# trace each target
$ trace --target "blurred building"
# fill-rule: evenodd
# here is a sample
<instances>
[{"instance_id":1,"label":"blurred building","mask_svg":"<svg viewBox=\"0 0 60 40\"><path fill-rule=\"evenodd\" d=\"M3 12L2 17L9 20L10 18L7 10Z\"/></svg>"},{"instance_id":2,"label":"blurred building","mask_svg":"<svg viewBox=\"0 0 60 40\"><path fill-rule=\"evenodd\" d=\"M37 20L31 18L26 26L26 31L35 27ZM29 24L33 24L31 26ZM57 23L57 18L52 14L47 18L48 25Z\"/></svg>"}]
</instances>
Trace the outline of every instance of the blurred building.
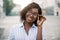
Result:
<instances>
[{"instance_id":1,"label":"blurred building","mask_svg":"<svg viewBox=\"0 0 60 40\"><path fill-rule=\"evenodd\" d=\"M43 15L51 15L60 16L60 1L58 0L32 0L29 2L34 2L38 3L41 7L42 9ZM11 13L12 12L8 13L10 11L6 11L6 7L3 8L3 2L4 1L0 0L0 11L1 9L0 14L0 18L5 16L6 14L10 15ZM13 4L12 1L13 0L8 0L10 1L9 4L10 5L12 6L10 7L14 7L11 5ZM20 10L22 6L21 7L22 4L20 2ZM27 4L27 3L26 2L26 4ZM52 5L52 3L53 3L53 4ZM19 6L18 5L18 7L19 7ZM17 9L18 9L18 8L17 7ZM10 10L11 10L11 9L10 8ZM16 11L17 11L17 10L16 9ZM3 13L3 11L4 11L4 12ZM14 14L13 13L13 15L14 15ZM10 3L10 2L11 2L11 3Z\"/></svg>"},{"instance_id":2,"label":"blurred building","mask_svg":"<svg viewBox=\"0 0 60 40\"><path fill-rule=\"evenodd\" d=\"M60 0L56 0L55 2L54 11L54 15L56 16L60 16Z\"/></svg>"},{"instance_id":3,"label":"blurred building","mask_svg":"<svg viewBox=\"0 0 60 40\"><path fill-rule=\"evenodd\" d=\"M37 3L41 6L43 14L44 15L51 15L56 16L60 16L60 1L58 0L32 0L32 2L36 2Z\"/></svg>"}]
</instances>

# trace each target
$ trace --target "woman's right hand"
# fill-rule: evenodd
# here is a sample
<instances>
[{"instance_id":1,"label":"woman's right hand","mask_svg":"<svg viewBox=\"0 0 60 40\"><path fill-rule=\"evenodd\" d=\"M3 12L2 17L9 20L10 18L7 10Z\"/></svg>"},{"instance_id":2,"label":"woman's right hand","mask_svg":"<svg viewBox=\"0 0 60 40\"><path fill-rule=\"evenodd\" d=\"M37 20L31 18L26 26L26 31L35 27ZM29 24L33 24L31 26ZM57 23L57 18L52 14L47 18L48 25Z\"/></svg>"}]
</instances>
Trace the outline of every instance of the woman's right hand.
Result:
<instances>
[{"instance_id":1,"label":"woman's right hand","mask_svg":"<svg viewBox=\"0 0 60 40\"><path fill-rule=\"evenodd\" d=\"M39 26L43 24L46 19L44 16L38 15L37 25Z\"/></svg>"}]
</instances>

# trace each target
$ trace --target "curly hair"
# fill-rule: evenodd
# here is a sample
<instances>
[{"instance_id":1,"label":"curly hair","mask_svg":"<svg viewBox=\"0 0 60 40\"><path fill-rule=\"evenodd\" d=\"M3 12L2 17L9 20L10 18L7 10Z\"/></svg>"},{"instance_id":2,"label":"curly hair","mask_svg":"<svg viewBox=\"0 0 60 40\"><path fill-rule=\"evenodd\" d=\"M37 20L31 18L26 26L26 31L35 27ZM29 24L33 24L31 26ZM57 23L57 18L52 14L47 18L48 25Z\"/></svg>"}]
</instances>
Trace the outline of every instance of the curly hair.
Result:
<instances>
[{"instance_id":1,"label":"curly hair","mask_svg":"<svg viewBox=\"0 0 60 40\"><path fill-rule=\"evenodd\" d=\"M25 20L26 19L25 16L28 11L33 8L37 8L38 10L38 14L41 15L42 15L42 11L41 8L37 3L33 2L32 3L28 5L20 12L21 20ZM37 18L33 23L37 26Z\"/></svg>"}]
</instances>

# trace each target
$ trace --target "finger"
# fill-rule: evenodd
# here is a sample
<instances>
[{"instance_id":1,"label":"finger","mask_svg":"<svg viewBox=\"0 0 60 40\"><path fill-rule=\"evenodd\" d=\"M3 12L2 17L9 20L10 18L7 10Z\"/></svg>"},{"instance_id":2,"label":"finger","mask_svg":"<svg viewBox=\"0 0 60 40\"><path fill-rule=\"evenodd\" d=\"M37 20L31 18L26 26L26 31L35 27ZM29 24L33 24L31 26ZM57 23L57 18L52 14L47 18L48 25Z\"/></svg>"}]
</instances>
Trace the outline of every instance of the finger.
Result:
<instances>
[{"instance_id":1,"label":"finger","mask_svg":"<svg viewBox=\"0 0 60 40\"><path fill-rule=\"evenodd\" d=\"M40 15L39 14L40 18L41 19L47 20L46 19L44 16Z\"/></svg>"},{"instance_id":2,"label":"finger","mask_svg":"<svg viewBox=\"0 0 60 40\"><path fill-rule=\"evenodd\" d=\"M46 20L46 19L43 15L43 19Z\"/></svg>"},{"instance_id":3,"label":"finger","mask_svg":"<svg viewBox=\"0 0 60 40\"><path fill-rule=\"evenodd\" d=\"M44 20L41 20L39 23L39 25L43 24Z\"/></svg>"}]
</instances>

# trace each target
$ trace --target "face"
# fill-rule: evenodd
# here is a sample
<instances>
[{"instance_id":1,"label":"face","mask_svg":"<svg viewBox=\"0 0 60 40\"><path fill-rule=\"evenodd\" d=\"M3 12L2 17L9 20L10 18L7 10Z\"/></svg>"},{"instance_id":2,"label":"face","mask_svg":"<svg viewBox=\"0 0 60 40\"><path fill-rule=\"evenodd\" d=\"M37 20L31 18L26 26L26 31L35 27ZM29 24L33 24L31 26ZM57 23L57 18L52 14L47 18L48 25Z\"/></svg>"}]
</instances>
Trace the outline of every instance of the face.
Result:
<instances>
[{"instance_id":1,"label":"face","mask_svg":"<svg viewBox=\"0 0 60 40\"><path fill-rule=\"evenodd\" d=\"M27 12L25 17L27 22L31 22L31 23L35 21L37 19L38 13L38 9L36 8L34 8L32 9Z\"/></svg>"}]
</instances>

